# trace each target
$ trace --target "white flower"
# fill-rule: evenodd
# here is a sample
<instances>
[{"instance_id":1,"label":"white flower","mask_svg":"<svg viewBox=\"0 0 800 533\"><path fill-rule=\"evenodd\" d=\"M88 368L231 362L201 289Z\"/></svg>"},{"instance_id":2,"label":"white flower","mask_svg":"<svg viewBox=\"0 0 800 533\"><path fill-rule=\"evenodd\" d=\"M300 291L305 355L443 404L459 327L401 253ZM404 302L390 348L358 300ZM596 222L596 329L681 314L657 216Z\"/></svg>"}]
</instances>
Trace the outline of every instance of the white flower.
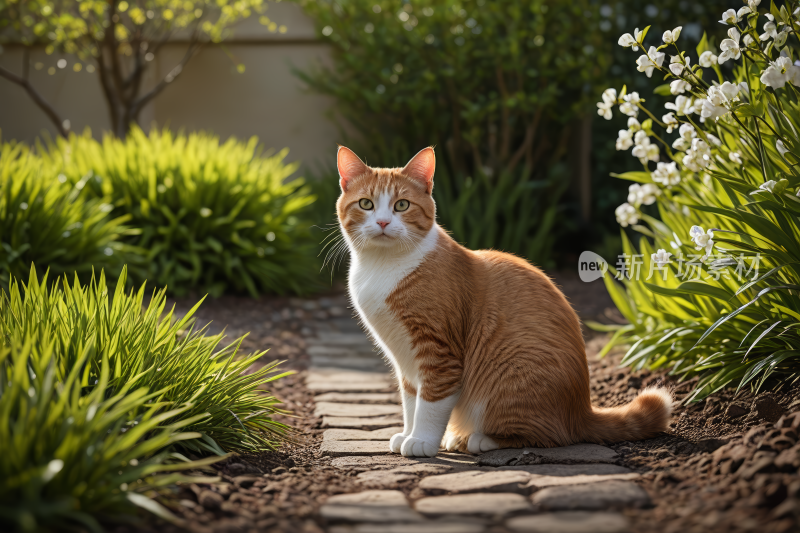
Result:
<instances>
[{"instance_id":1,"label":"white flower","mask_svg":"<svg viewBox=\"0 0 800 533\"><path fill-rule=\"evenodd\" d=\"M665 44L671 44L677 41L681 32L682 26L677 26L674 30L670 31L668 30L663 33L662 39Z\"/></svg>"},{"instance_id":2,"label":"white flower","mask_svg":"<svg viewBox=\"0 0 800 533\"><path fill-rule=\"evenodd\" d=\"M735 9L729 9L723 13L720 22L727 25L732 25L738 22L738 18Z\"/></svg>"},{"instance_id":3,"label":"white flower","mask_svg":"<svg viewBox=\"0 0 800 533\"><path fill-rule=\"evenodd\" d=\"M679 129L679 135L684 139L689 142L696 137L697 137L697 133L694 126L690 124L682 124Z\"/></svg>"},{"instance_id":4,"label":"white flower","mask_svg":"<svg viewBox=\"0 0 800 533\"><path fill-rule=\"evenodd\" d=\"M706 132L706 136L709 141L717 147L721 145L721 140L712 134Z\"/></svg>"},{"instance_id":5,"label":"white flower","mask_svg":"<svg viewBox=\"0 0 800 533\"><path fill-rule=\"evenodd\" d=\"M629 33L625 33L619 38L618 43L620 46L627 47L631 47L633 51L638 51L638 43L641 39L641 36L643 32L636 28L633 36Z\"/></svg>"},{"instance_id":6,"label":"white flower","mask_svg":"<svg viewBox=\"0 0 800 533\"><path fill-rule=\"evenodd\" d=\"M800 80L800 67L794 65L789 57L781 56L776 59L762 74L760 78L762 83L775 89L783 88L787 82L797 85Z\"/></svg>"},{"instance_id":7,"label":"white flower","mask_svg":"<svg viewBox=\"0 0 800 533\"><path fill-rule=\"evenodd\" d=\"M659 183L667 187L671 187L678 184L681 178L676 162L665 163L663 162L659 162L655 171L651 173L651 177L654 182Z\"/></svg>"},{"instance_id":8,"label":"white flower","mask_svg":"<svg viewBox=\"0 0 800 533\"><path fill-rule=\"evenodd\" d=\"M629 130L619 130L618 134L618 138L616 142L616 150L626 150L633 145L633 133Z\"/></svg>"},{"instance_id":9,"label":"white flower","mask_svg":"<svg viewBox=\"0 0 800 533\"><path fill-rule=\"evenodd\" d=\"M623 227L638 223L638 213L635 207L626 202L615 209L615 214L617 222Z\"/></svg>"},{"instance_id":10,"label":"white flower","mask_svg":"<svg viewBox=\"0 0 800 533\"><path fill-rule=\"evenodd\" d=\"M662 121L665 125L667 129L667 133L671 133L676 127L678 129L679 123L673 113L670 112L662 116Z\"/></svg>"},{"instance_id":11,"label":"white flower","mask_svg":"<svg viewBox=\"0 0 800 533\"><path fill-rule=\"evenodd\" d=\"M700 56L698 62L701 67L708 68L712 67L715 63L717 65L718 57L710 51L704 51Z\"/></svg>"},{"instance_id":12,"label":"white flower","mask_svg":"<svg viewBox=\"0 0 800 533\"><path fill-rule=\"evenodd\" d=\"M636 145L631 152L633 156L638 158L643 165L649 161L657 162L659 159L659 150L657 145L651 143L646 134L642 137L638 136L645 133L640 131L636 135L635 139Z\"/></svg>"},{"instance_id":13,"label":"white flower","mask_svg":"<svg viewBox=\"0 0 800 533\"><path fill-rule=\"evenodd\" d=\"M736 84L725 81L719 88L719 92L721 92L728 102L732 102L739 92L741 88Z\"/></svg>"},{"instance_id":14,"label":"white flower","mask_svg":"<svg viewBox=\"0 0 800 533\"><path fill-rule=\"evenodd\" d=\"M669 68L672 73L676 76L680 76L684 70L684 69L689 67L690 63L690 57L686 57L685 60L679 56L671 56Z\"/></svg>"},{"instance_id":15,"label":"white flower","mask_svg":"<svg viewBox=\"0 0 800 533\"><path fill-rule=\"evenodd\" d=\"M686 115L690 115L693 111L694 100L691 98L682 95L678 95L674 103L670 102L665 104L665 108L672 110L679 116Z\"/></svg>"},{"instance_id":16,"label":"white flower","mask_svg":"<svg viewBox=\"0 0 800 533\"><path fill-rule=\"evenodd\" d=\"M602 93L601 97L604 103L610 104L612 105L616 104L617 100L617 93L616 89L612 88L608 88Z\"/></svg>"},{"instance_id":17,"label":"white flower","mask_svg":"<svg viewBox=\"0 0 800 533\"><path fill-rule=\"evenodd\" d=\"M651 254L651 260L656 263L658 267L662 267L667 264L671 262L670 257L672 254L668 252L664 249L660 249L655 253Z\"/></svg>"},{"instance_id":18,"label":"white flower","mask_svg":"<svg viewBox=\"0 0 800 533\"><path fill-rule=\"evenodd\" d=\"M743 37L743 42L746 47L751 47L749 46L755 42L755 41L751 35L747 34Z\"/></svg>"},{"instance_id":19,"label":"white flower","mask_svg":"<svg viewBox=\"0 0 800 533\"><path fill-rule=\"evenodd\" d=\"M776 141L776 147L782 157L785 157L785 154L789 152L789 151L781 140Z\"/></svg>"},{"instance_id":20,"label":"white flower","mask_svg":"<svg viewBox=\"0 0 800 533\"><path fill-rule=\"evenodd\" d=\"M751 8L747 6L743 6L745 7L740 8L737 13L737 18L740 20L746 15L750 13L751 12Z\"/></svg>"},{"instance_id":21,"label":"white flower","mask_svg":"<svg viewBox=\"0 0 800 533\"><path fill-rule=\"evenodd\" d=\"M671 81L670 86L670 93L674 95L680 94L686 91L691 89L691 84L681 79Z\"/></svg>"},{"instance_id":22,"label":"white flower","mask_svg":"<svg viewBox=\"0 0 800 533\"><path fill-rule=\"evenodd\" d=\"M699 226L693 226L690 230L690 237L696 246L696 250L705 249L705 256L701 259L704 260L712 250L714 245L713 236L713 232L709 228L708 232L704 232L703 228Z\"/></svg>"},{"instance_id":23,"label":"white flower","mask_svg":"<svg viewBox=\"0 0 800 533\"><path fill-rule=\"evenodd\" d=\"M602 102L597 103L598 110L598 114L608 120L612 119L612 109L617 101L617 93L615 89L609 88L602 93Z\"/></svg>"},{"instance_id":24,"label":"white flower","mask_svg":"<svg viewBox=\"0 0 800 533\"><path fill-rule=\"evenodd\" d=\"M730 28L728 34L730 38L724 40L719 44L722 51L718 58L718 63L721 64L725 62L729 59L739 59L742 50L739 47L740 34L736 28Z\"/></svg>"},{"instance_id":25,"label":"white flower","mask_svg":"<svg viewBox=\"0 0 800 533\"><path fill-rule=\"evenodd\" d=\"M640 198L641 185L636 183L629 186L629 192L627 198L628 203L633 205L637 205L641 203Z\"/></svg>"},{"instance_id":26,"label":"white flower","mask_svg":"<svg viewBox=\"0 0 800 533\"><path fill-rule=\"evenodd\" d=\"M696 138L692 140L691 147L686 153L682 160L682 162L685 167L693 172L699 172L708 167L711 161L711 153L707 143L701 139Z\"/></svg>"},{"instance_id":27,"label":"white flower","mask_svg":"<svg viewBox=\"0 0 800 533\"><path fill-rule=\"evenodd\" d=\"M656 66L661 67L662 64L665 57L664 53L658 51L655 47L651 46L647 54L639 57L636 62L637 64L637 70L641 72L645 72L648 78L652 76L652 72Z\"/></svg>"},{"instance_id":28,"label":"white flower","mask_svg":"<svg viewBox=\"0 0 800 533\"><path fill-rule=\"evenodd\" d=\"M721 87L713 86L709 88L707 98L702 100L702 104L701 117L706 119L711 118L716 120L730 111L726 106L729 102L729 98L725 94L735 95L738 91L738 86L726 82L729 87L726 87L726 91L723 91Z\"/></svg>"},{"instance_id":29,"label":"white flower","mask_svg":"<svg viewBox=\"0 0 800 533\"><path fill-rule=\"evenodd\" d=\"M638 120L634 117L630 117L627 122L628 129L633 133L634 133L642 129L640 124Z\"/></svg>"},{"instance_id":30,"label":"white flower","mask_svg":"<svg viewBox=\"0 0 800 533\"><path fill-rule=\"evenodd\" d=\"M774 21L774 17L770 14L764 14L768 20L763 27L764 33L759 36L760 41L765 41L771 38L777 38L777 26Z\"/></svg>"},{"instance_id":31,"label":"white flower","mask_svg":"<svg viewBox=\"0 0 800 533\"><path fill-rule=\"evenodd\" d=\"M674 141L672 145L672 148L678 151L686 151L690 146L690 142L680 137Z\"/></svg>"},{"instance_id":32,"label":"white flower","mask_svg":"<svg viewBox=\"0 0 800 533\"><path fill-rule=\"evenodd\" d=\"M627 94L622 97L624 101L620 106L620 111L625 114L631 117L635 117L638 116L638 107L637 105L640 100L639 96L637 92L633 92L628 94Z\"/></svg>"},{"instance_id":33,"label":"white flower","mask_svg":"<svg viewBox=\"0 0 800 533\"><path fill-rule=\"evenodd\" d=\"M742 158L740 153L736 151L733 151L729 153L729 160L739 165L743 164Z\"/></svg>"},{"instance_id":34,"label":"white flower","mask_svg":"<svg viewBox=\"0 0 800 533\"><path fill-rule=\"evenodd\" d=\"M751 9L752 11L756 11L761 1L762 0L748 0L748 5Z\"/></svg>"},{"instance_id":35,"label":"white flower","mask_svg":"<svg viewBox=\"0 0 800 533\"><path fill-rule=\"evenodd\" d=\"M656 197L662 192L660 190L656 185L649 183L641 185L637 184L633 184L629 186L628 203L635 205L651 205L656 201Z\"/></svg>"},{"instance_id":36,"label":"white flower","mask_svg":"<svg viewBox=\"0 0 800 533\"><path fill-rule=\"evenodd\" d=\"M768 180L768 181L759 185L759 189L762 190L772 192L773 192L774 187L778 183L773 180Z\"/></svg>"}]
</instances>

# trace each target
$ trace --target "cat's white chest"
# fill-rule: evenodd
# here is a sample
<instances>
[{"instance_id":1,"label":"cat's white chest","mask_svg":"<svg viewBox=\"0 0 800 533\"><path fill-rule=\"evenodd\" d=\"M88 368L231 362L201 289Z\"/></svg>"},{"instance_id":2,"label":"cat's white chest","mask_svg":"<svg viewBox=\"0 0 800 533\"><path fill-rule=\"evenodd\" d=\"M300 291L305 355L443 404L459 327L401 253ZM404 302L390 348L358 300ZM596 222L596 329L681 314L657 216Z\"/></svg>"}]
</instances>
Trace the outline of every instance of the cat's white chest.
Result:
<instances>
[{"instance_id":1,"label":"cat's white chest","mask_svg":"<svg viewBox=\"0 0 800 533\"><path fill-rule=\"evenodd\" d=\"M387 299L403 279L419 267L428 252L435 247L436 234L432 231L432 235L425 239L427 245L402 256L390 254L383 255L379 253L361 254L352 257L348 286L353 303L366 326L399 375L416 387L420 385L412 340L406 328L387 304Z\"/></svg>"}]
</instances>

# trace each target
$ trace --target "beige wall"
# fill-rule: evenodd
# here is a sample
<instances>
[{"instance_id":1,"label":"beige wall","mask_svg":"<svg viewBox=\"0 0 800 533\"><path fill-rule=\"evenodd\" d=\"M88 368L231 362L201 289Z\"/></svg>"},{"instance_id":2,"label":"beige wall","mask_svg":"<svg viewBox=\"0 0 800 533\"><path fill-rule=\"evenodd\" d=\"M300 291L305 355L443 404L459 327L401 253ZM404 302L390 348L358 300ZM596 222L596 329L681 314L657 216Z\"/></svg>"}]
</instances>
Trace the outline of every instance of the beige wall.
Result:
<instances>
[{"instance_id":1,"label":"beige wall","mask_svg":"<svg viewBox=\"0 0 800 533\"><path fill-rule=\"evenodd\" d=\"M236 28L234 37L226 42L225 51L218 47L207 47L191 60L180 76L141 113L140 121L145 130L153 124L177 129L210 131L225 139L231 136L247 138L255 134L267 148L290 147L289 159L302 161L305 170L334 164L336 142L340 141L336 128L327 117L333 102L325 97L309 93L300 80L291 73L293 68L304 69L330 60L327 48L316 39L312 23L294 3L271 4L266 14L275 22L288 27L286 34L270 33L255 20L245 21ZM63 56L47 56L41 48L31 53L31 64L42 63L43 69L31 69L31 82L71 125L73 131L81 131L88 126L97 138L110 126L105 104L96 74L73 71L74 57L64 56L69 65L50 76L46 71ZM20 87L0 78L0 127L3 139L15 139L31 142L44 131L55 132L48 119ZM167 74L180 60L186 46L177 42L165 47L154 61L144 86L150 86ZM21 72L22 48L9 46L0 55L0 65L17 73ZM243 75L237 72L235 66L239 61L247 66Z\"/></svg>"}]
</instances>

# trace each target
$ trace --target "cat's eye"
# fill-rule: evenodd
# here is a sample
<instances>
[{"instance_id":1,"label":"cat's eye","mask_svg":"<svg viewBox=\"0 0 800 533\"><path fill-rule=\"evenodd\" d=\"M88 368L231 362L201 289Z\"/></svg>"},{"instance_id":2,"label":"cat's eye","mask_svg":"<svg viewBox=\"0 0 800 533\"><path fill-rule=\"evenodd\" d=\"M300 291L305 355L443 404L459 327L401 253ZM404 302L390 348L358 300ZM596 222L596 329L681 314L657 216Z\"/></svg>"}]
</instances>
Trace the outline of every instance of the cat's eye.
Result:
<instances>
[{"instance_id":1,"label":"cat's eye","mask_svg":"<svg viewBox=\"0 0 800 533\"><path fill-rule=\"evenodd\" d=\"M404 211L408 209L410 205L409 201L404 199L401 199L396 202L394 207L396 212L400 212Z\"/></svg>"},{"instance_id":2,"label":"cat's eye","mask_svg":"<svg viewBox=\"0 0 800 533\"><path fill-rule=\"evenodd\" d=\"M359 200L359 205L362 209L367 210L372 210L374 206L373 202L369 199L365 198L361 198L363 199Z\"/></svg>"}]
</instances>

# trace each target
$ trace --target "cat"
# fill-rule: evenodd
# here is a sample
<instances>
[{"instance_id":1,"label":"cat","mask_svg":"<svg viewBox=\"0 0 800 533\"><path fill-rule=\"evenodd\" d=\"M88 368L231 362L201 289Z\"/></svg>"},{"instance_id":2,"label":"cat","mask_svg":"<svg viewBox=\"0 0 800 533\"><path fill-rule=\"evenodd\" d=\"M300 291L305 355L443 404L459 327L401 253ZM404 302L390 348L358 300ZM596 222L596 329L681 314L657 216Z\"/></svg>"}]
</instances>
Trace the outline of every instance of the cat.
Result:
<instances>
[{"instance_id":1,"label":"cat","mask_svg":"<svg viewBox=\"0 0 800 533\"><path fill-rule=\"evenodd\" d=\"M517 256L490 250L472 251L458 244L436 222L436 209L432 196L435 156L433 148L422 149L402 168L370 168L350 149L340 146L336 155L342 193L336 204L340 227L350 251L348 292L361 320L394 369L402 398L404 430L390 438L390 451L405 456L434 457L440 449L478 454L499 448L563 446L579 442L612 442L650 438L668 428L673 397L663 388L649 388L623 407L601 408L591 406L588 365L578 317L562 293L543 272Z\"/></svg>"}]
</instances>

